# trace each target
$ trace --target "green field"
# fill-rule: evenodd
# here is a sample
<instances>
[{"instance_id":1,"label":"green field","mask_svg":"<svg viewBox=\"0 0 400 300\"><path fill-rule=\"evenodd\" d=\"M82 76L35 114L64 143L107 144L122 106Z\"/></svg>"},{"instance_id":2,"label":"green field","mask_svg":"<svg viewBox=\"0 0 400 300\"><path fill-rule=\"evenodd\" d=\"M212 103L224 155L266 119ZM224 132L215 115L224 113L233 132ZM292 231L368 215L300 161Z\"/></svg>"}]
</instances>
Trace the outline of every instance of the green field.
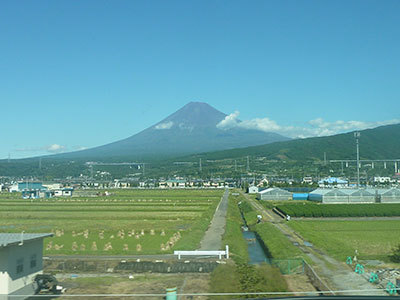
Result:
<instances>
[{"instance_id":1,"label":"green field","mask_svg":"<svg viewBox=\"0 0 400 300\"><path fill-rule=\"evenodd\" d=\"M90 192L85 196L76 197L26 200L16 195L6 194L0 194L0 232L52 232L55 236L45 240L44 253L48 255L65 254L88 255L124 255L170 253L174 250L181 249L196 249L208 226L222 195L223 190L130 190L113 190L110 196L96 196L103 191Z\"/></svg>"},{"instance_id":2,"label":"green field","mask_svg":"<svg viewBox=\"0 0 400 300\"><path fill-rule=\"evenodd\" d=\"M308 241L340 261L345 261L347 256L354 256L355 250L358 250L360 259L380 259L386 261L391 253L392 249L400 243L400 220L355 221L291 221L287 223Z\"/></svg>"},{"instance_id":3,"label":"green field","mask_svg":"<svg viewBox=\"0 0 400 300\"><path fill-rule=\"evenodd\" d=\"M383 203L375 204L317 204L306 202L302 202L298 203L291 203L276 205L276 208L283 213L295 217L372 217L377 216L381 217L400 216L400 204L381 204Z\"/></svg>"}]
</instances>

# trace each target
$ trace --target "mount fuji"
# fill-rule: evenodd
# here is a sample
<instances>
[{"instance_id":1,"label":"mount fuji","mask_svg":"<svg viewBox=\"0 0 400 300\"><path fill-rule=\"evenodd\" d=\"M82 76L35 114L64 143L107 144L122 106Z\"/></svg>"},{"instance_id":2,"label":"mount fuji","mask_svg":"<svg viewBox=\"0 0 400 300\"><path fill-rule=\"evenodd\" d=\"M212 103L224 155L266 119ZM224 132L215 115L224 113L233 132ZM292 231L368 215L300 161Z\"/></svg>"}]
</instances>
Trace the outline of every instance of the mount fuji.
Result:
<instances>
[{"instance_id":1,"label":"mount fuji","mask_svg":"<svg viewBox=\"0 0 400 300\"><path fill-rule=\"evenodd\" d=\"M221 129L217 127L218 123L225 119L227 115L219 111L206 103L200 102L190 102L180 109L154 125L140 132L125 139L114 142L101 146L74 152L52 155L53 158L94 159L104 159L122 157L127 157L135 159L139 159L160 156L168 156L170 157L204 152L237 148L260 145L280 141L285 141L290 139L275 133L237 127L228 129Z\"/></svg>"}]
</instances>

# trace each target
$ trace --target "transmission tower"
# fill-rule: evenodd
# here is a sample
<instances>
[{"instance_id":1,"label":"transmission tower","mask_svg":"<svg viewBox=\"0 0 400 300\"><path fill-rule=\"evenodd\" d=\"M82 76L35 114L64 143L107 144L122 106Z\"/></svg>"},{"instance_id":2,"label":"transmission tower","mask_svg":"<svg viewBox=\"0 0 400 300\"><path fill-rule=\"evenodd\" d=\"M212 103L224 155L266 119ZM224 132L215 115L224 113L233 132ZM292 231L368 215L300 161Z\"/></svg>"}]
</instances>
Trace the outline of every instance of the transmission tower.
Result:
<instances>
[{"instance_id":1,"label":"transmission tower","mask_svg":"<svg viewBox=\"0 0 400 300\"><path fill-rule=\"evenodd\" d=\"M359 145L360 131L359 133L358 131L354 133L354 137L356 138L357 157L357 186L359 189L360 185L360 170L359 153Z\"/></svg>"}]
</instances>

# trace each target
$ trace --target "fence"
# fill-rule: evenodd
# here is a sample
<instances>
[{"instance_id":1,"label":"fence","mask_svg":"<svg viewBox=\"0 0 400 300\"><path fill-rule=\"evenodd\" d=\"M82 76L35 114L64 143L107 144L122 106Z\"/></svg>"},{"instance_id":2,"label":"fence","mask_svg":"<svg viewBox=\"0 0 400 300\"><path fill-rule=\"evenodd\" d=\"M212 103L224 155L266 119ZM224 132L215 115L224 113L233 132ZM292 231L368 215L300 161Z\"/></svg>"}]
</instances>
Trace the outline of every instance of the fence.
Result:
<instances>
[{"instance_id":1,"label":"fence","mask_svg":"<svg viewBox=\"0 0 400 300\"><path fill-rule=\"evenodd\" d=\"M303 259L270 259L270 264L280 269L281 273L285 275L296 274L303 274L305 270L304 263L305 263Z\"/></svg>"},{"instance_id":2,"label":"fence","mask_svg":"<svg viewBox=\"0 0 400 300\"><path fill-rule=\"evenodd\" d=\"M310 280L310 281L315 288L320 291L331 291L328 293L334 295L334 293L321 279L315 272L311 266L306 262L304 260L304 269L307 276Z\"/></svg>"}]
</instances>

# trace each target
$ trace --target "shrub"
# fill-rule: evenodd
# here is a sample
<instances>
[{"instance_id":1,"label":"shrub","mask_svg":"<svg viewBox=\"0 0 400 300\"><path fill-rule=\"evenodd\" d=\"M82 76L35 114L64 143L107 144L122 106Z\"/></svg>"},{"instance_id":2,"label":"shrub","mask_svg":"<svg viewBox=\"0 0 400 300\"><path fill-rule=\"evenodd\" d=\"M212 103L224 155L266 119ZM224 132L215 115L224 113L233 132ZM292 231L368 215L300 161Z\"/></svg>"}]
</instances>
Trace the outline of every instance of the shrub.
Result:
<instances>
[{"instance_id":1,"label":"shrub","mask_svg":"<svg viewBox=\"0 0 400 300\"><path fill-rule=\"evenodd\" d=\"M210 292L215 293L233 293L241 291L240 286L240 279L239 275L236 271L236 266L233 264L229 264L225 265L220 265L211 273L210 284ZM215 299L231 299L233 296L226 296L222 297L220 296L216 296Z\"/></svg>"},{"instance_id":2,"label":"shrub","mask_svg":"<svg viewBox=\"0 0 400 300\"><path fill-rule=\"evenodd\" d=\"M288 290L287 284L284 278L281 274L278 268L266 264L262 264L258 266L243 264L234 265L232 264L218 266L211 274L210 287L211 292L229 293L246 292L284 292ZM222 297L218 295L218 299L229 299L233 298L232 296Z\"/></svg>"}]
</instances>

